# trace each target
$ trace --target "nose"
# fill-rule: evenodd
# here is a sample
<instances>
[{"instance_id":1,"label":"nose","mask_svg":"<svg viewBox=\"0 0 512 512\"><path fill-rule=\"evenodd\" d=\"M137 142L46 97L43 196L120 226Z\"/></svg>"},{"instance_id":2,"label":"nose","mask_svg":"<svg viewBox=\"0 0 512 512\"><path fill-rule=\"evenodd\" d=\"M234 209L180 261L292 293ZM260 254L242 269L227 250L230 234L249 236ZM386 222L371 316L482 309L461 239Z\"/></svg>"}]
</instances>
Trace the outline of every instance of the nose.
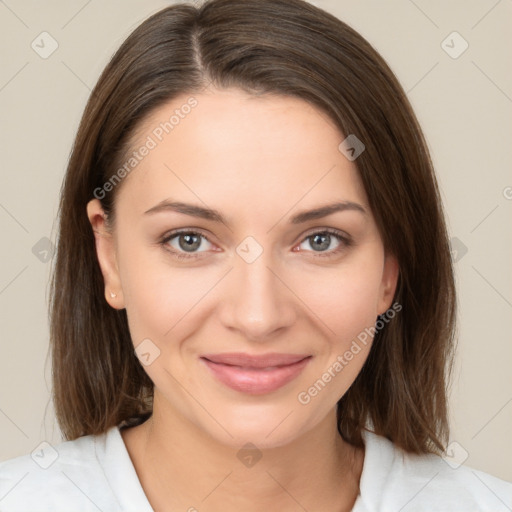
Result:
<instances>
[{"instance_id":1,"label":"nose","mask_svg":"<svg viewBox=\"0 0 512 512\"><path fill-rule=\"evenodd\" d=\"M282 333L296 321L296 308L294 304L294 294L287 285L286 280L278 271L279 265L272 264L270 251L264 251L258 258L250 263L246 262L243 258L236 256L235 264L227 280L225 293L221 307L221 321L226 328L238 331L241 336L250 341L263 342L275 336L278 332Z\"/></svg>"}]
</instances>

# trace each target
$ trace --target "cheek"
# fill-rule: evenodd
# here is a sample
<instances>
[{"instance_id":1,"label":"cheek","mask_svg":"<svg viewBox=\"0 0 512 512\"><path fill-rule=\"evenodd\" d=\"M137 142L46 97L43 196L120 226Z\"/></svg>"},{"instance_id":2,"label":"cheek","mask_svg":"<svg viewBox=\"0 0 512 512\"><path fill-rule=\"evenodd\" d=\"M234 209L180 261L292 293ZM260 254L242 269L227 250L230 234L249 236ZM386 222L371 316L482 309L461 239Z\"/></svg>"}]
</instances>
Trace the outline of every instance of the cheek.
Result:
<instances>
[{"instance_id":1,"label":"cheek","mask_svg":"<svg viewBox=\"0 0 512 512\"><path fill-rule=\"evenodd\" d=\"M323 417L347 391L361 371L371 349L375 324L377 319L377 307L382 271L378 258L370 257L331 268L328 272L324 269L302 279L300 288L297 292L307 306L314 314L308 313L309 317L323 330L324 336L315 347L318 351L318 364L312 367L312 373L306 377L304 384L296 398L299 403L310 408L309 413L315 421Z\"/></svg>"},{"instance_id":2,"label":"cheek","mask_svg":"<svg viewBox=\"0 0 512 512\"><path fill-rule=\"evenodd\" d=\"M163 249L145 246L130 233L126 233L118 247L119 267L130 331L135 345L146 338L162 341L180 335L186 336L191 327L188 322L193 316L197 322L214 306L206 297L222 277L226 269L213 266L180 267ZM377 245L370 243L339 263L329 266L321 264L292 265L281 269L284 281L289 283L298 300L290 296L287 300L298 301L297 305L325 334L331 345L337 345L338 352L364 329L374 325L377 317L377 309L382 271L382 254Z\"/></svg>"},{"instance_id":3,"label":"cheek","mask_svg":"<svg viewBox=\"0 0 512 512\"><path fill-rule=\"evenodd\" d=\"M182 327L181 319L186 319L194 307L211 287L212 278L211 271L207 274L204 270L199 268L179 269L166 262L165 255L157 249L137 249L126 251L120 245L120 253L123 257L120 261L120 273L130 330L135 346L144 338L153 339L160 344L167 337L171 337L176 330Z\"/></svg>"},{"instance_id":4,"label":"cheek","mask_svg":"<svg viewBox=\"0 0 512 512\"><path fill-rule=\"evenodd\" d=\"M323 326L328 337L332 343L337 343L341 347L367 328L375 325L378 313L378 307L382 274L382 265L378 258L372 257L366 257L344 262L338 266L302 273L300 280L295 288L297 294L312 313Z\"/></svg>"}]
</instances>

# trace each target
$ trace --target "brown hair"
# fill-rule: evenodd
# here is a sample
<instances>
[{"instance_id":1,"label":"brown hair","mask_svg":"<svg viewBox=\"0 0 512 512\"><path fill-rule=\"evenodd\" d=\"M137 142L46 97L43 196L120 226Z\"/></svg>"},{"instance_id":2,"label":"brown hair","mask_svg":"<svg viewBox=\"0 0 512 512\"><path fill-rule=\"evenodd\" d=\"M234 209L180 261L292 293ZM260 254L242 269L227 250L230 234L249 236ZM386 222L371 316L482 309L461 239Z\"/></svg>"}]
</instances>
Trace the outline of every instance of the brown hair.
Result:
<instances>
[{"instance_id":1,"label":"brown hair","mask_svg":"<svg viewBox=\"0 0 512 512\"><path fill-rule=\"evenodd\" d=\"M373 429L407 451L416 453L443 452L448 438L447 387L453 361L455 321L455 289L450 251L439 191L424 136L403 90L384 60L363 37L337 18L301 0L210 0L198 8L188 4L172 5L151 16L129 35L104 69L87 103L73 147L61 193L58 248L52 275L50 306L54 402L58 422L66 439L102 433L112 426L139 423L151 415L153 385L134 353L125 310L112 309L104 298L104 282L96 256L94 235L86 213L86 204L113 175L125 159L140 123L155 109L182 93L198 93L210 82L220 88L238 87L252 94L273 93L301 98L325 112L345 135L355 134L366 146L356 163L386 250L398 258L400 273L395 299L403 311L377 332L369 355L359 375L338 404L338 428L345 441L362 447L361 431L370 419ZM115 197L122 183L100 199L106 214L113 220Z\"/></svg>"}]
</instances>

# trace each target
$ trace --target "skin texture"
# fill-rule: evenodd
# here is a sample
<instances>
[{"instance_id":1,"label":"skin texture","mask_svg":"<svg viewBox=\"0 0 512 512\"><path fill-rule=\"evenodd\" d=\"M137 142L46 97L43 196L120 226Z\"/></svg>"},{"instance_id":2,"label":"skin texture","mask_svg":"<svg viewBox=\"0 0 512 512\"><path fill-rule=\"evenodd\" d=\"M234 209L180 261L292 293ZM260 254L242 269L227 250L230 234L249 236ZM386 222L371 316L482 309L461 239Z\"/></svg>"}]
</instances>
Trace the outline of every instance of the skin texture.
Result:
<instances>
[{"instance_id":1,"label":"skin texture","mask_svg":"<svg viewBox=\"0 0 512 512\"><path fill-rule=\"evenodd\" d=\"M147 497L156 511L173 510L225 511L297 510L301 509L333 511L350 510L357 496L364 454L343 441L336 428L336 404L360 372L371 345L371 341L305 406L298 401L298 394L310 388L365 329L375 325L376 318L391 306L398 275L397 261L384 248L355 165L337 149L344 137L324 113L301 99L274 95L255 97L236 89L212 89L194 96L199 104L164 137L123 181L117 193L115 228L108 232L99 200L91 200L86 210L95 233L98 258L105 281L105 298L114 309L126 308L134 347L149 338L152 354L160 353L145 369L155 384L154 416L142 425L121 432ZM236 391L219 382L198 359L203 354L225 352L267 353L276 352L313 355L300 376L272 393L254 395ZM151 214L143 213L166 199L217 209L227 219L225 224L168 211ZM288 223L296 213L339 201L350 201L361 205L366 211L346 210L300 224ZM156 127L189 99L185 94L154 111L144 122L137 134L139 148ZM205 235L194 245L198 259L178 259L171 251L188 254L178 236L162 245L160 240L174 229L189 229ZM349 246L332 235L325 251L311 236L328 228L338 230L353 241ZM263 457L251 467L246 467L236 455L250 441ZM248 236L257 242L242 246L253 256L258 245L263 252L249 264L236 250Z\"/></svg>"}]
</instances>

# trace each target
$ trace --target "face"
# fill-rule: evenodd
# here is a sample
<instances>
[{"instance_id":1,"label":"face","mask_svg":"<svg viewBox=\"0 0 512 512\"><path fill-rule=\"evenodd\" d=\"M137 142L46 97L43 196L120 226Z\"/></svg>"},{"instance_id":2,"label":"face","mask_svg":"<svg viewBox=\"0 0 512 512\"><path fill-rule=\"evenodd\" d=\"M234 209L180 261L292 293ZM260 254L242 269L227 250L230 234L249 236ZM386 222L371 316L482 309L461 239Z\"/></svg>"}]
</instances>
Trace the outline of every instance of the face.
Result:
<instances>
[{"instance_id":1,"label":"face","mask_svg":"<svg viewBox=\"0 0 512 512\"><path fill-rule=\"evenodd\" d=\"M98 199L88 203L88 215L96 233L96 247L105 282L105 297L113 308L126 308L132 339L145 370L155 384L155 408L182 419L222 443L239 447L249 439L260 448L282 445L308 432L335 411L336 405L361 370L372 343L368 331L391 305L398 274L396 259L386 254L354 162L349 161L337 148L345 137L325 114L300 99L274 95L255 97L234 89L196 94L194 108L182 108L191 98L186 94L161 107L143 122L134 151L146 144L150 148L116 190L116 220L112 233L106 231ZM178 108L180 114L172 129L161 130ZM353 344L366 332L366 343ZM330 211L314 211L335 205Z\"/></svg>"}]
</instances>

